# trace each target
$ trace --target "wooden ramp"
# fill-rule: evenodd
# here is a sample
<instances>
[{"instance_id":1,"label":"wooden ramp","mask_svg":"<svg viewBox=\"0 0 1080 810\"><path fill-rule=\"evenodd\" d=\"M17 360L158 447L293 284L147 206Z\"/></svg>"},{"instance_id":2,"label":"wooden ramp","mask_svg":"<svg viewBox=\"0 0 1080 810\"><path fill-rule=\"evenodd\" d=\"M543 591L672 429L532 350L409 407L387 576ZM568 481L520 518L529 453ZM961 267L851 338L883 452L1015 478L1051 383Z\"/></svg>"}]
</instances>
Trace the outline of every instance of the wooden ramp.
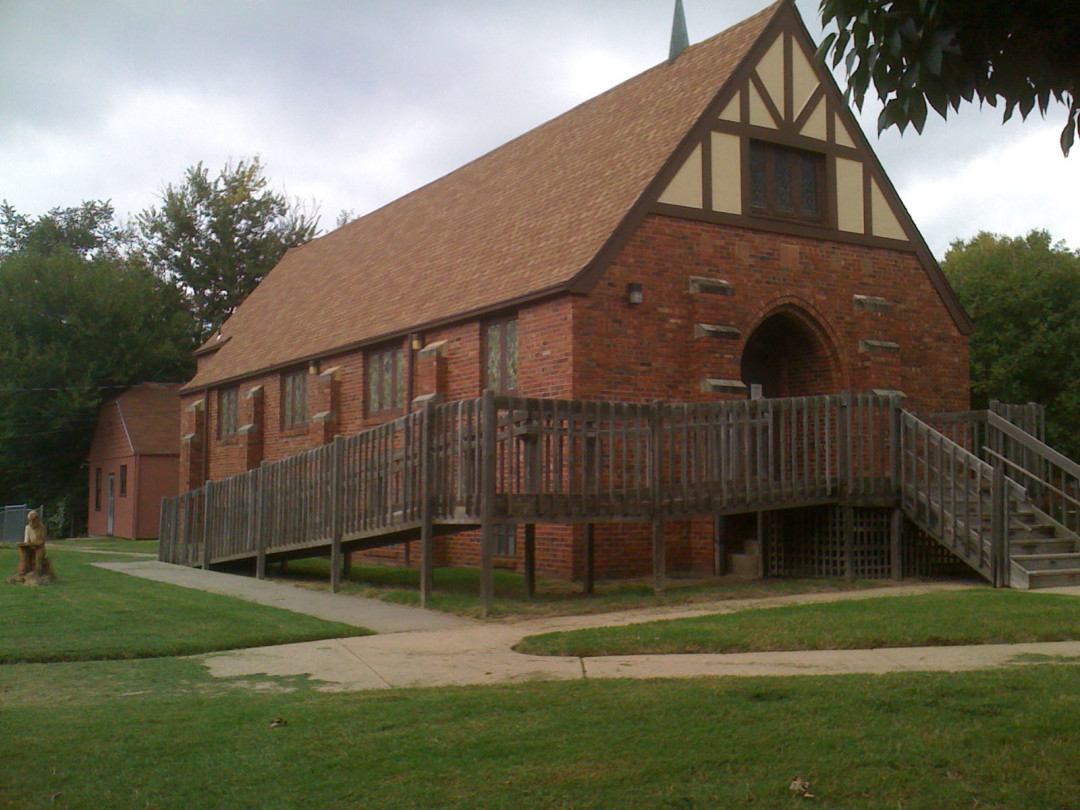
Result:
<instances>
[{"instance_id":1,"label":"wooden ramp","mask_svg":"<svg viewBox=\"0 0 1080 810\"><path fill-rule=\"evenodd\" d=\"M482 602L490 605L496 529L507 524L526 524L526 576L535 570L530 531L538 524L651 522L656 577L663 582L664 521L827 504L900 507L917 525L997 585L1008 584L1013 577L1007 540L1009 527L1039 507L1029 494L1052 452L1031 435L996 413L976 412L949 423L955 435L962 426L968 444L987 442L988 461L932 425L902 410L900 397L865 394L691 404L652 404L551 400L485 395L481 398L432 406L330 444L204 486L163 502L159 548L162 561L205 566L252 560L260 577L268 560L330 555L335 589L343 553L419 539L422 601L430 594L434 535L473 526L481 529ZM1075 508L1054 506L1043 513L1077 517ZM1041 497L1051 491L1050 483L1038 478ZM1062 486L1075 495L1078 476ZM1032 567L1052 564L1031 558ZM1048 553L1037 546L1033 558ZM1059 516L1060 531L1070 529Z\"/></svg>"}]
</instances>

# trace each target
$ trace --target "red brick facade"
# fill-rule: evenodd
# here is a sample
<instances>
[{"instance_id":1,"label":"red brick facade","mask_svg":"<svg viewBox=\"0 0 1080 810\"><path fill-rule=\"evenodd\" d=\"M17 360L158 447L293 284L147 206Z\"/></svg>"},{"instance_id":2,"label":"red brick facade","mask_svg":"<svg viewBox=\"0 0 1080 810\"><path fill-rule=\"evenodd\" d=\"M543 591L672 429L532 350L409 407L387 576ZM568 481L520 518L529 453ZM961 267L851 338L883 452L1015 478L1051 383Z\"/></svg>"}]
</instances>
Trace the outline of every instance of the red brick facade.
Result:
<instances>
[{"instance_id":1,"label":"red brick facade","mask_svg":"<svg viewBox=\"0 0 1080 810\"><path fill-rule=\"evenodd\" d=\"M779 395L801 395L876 389L901 390L918 409L942 410L968 407L967 343L913 252L761 232L655 215L645 218L590 293L562 295L518 309L518 393L525 396L642 401L700 401L747 396L740 389L707 390L706 380L742 381L743 360L761 325L780 312L800 340L774 342L770 350L793 352ZM209 478L219 479L327 442L336 434L349 435L397 414L367 415L363 350L314 362L307 368L308 422L299 429L282 427L282 373L264 374L240 383L240 430L234 437L217 436L219 389L211 391L206 411L196 405L202 394L185 398L182 470L202 463L197 450L206 441ZM482 390L484 318L421 333L400 344L404 347L407 400L430 395L443 402L478 396ZM619 524L596 527L595 575L605 578L644 575L652 569L649 526ZM541 574L579 578L584 572L584 527L538 527L537 564ZM666 525L669 570L708 573L713 569L711 521ZM478 560L478 533L465 532L437 540L440 565L474 565ZM416 564L419 553L405 545L371 553L372 558ZM627 284L641 284L643 302L628 303ZM690 283L693 276L725 284L699 291ZM500 564L520 566L521 535L518 531L518 556ZM717 333L702 333L701 324L722 327ZM194 469L187 486L198 483L201 470Z\"/></svg>"}]
</instances>

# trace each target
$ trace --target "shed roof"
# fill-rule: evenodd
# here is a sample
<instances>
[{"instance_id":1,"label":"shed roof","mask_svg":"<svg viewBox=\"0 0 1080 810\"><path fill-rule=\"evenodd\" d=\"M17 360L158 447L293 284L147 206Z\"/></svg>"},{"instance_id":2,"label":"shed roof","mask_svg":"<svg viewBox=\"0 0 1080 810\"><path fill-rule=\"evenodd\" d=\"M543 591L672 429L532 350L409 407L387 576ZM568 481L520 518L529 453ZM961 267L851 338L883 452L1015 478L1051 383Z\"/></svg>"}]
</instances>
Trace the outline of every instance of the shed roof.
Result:
<instances>
[{"instance_id":1,"label":"shed roof","mask_svg":"<svg viewBox=\"0 0 1080 810\"><path fill-rule=\"evenodd\" d=\"M178 394L181 384L146 383L134 386L104 407L116 409L126 433L133 455L162 455L179 454L180 444L180 424L181 404Z\"/></svg>"},{"instance_id":2,"label":"shed roof","mask_svg":"<svg viewBox=\"0 0 1080 810\"><path fill-rule=\"evenodd\" d=\"M301 247L291 249L202 349L198 373L184 388L198 389L477 313L569 288L595 261L766 28L790 4L781 1L704 42L688 47L672 63L664 62L394 202Z\"/></svg>"}]
</instances>

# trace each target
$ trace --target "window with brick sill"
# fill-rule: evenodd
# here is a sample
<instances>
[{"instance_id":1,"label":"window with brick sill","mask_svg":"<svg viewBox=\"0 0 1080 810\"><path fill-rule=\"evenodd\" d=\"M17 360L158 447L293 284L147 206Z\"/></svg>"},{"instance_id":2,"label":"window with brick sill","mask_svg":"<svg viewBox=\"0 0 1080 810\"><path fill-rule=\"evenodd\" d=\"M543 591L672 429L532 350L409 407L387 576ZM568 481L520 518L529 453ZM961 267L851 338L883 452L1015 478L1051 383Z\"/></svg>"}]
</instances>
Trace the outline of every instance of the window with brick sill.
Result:
<instances>
[{"instance_id":1,"label":"window with brick sill","mask_svg":"<svg viewBox=\"0 0 1080 810\"><path fill-rule=\"evenodd\" d=\"M747 208L751 213L780 218L823 224L825 219L824 212L825 164L824 155L759 141L751 141L749 148L749 199Z\"/></svg>"},{"instance_id":2,"label":"window with brick sill","mask_svg":"<svg viewBox=\"0 0 1080 810\"><path fill-rule=\"evenodd\" d=\"M239 386L222 389L218 392L218 439L233 438L238 433Z\"/></svg>"},{"instance_id":3,"label":"window with brick sill","mask_svg":"<svg viewBox=\"0 0 1080 810\"><path fill-rule=\"evenodd\" d=\"M281 380L281 420L282 428L286 430L301 428L306 426L308 417L307 384L308 371L305 369L283 374Z\"/></svg>"},{"instance_id":4,"label":"window with brick sill","mask_svg":"<svg viewBox=\"0 0 1080 810\"><path fill-rule=\"evenodd\" d=\"M98 467L95 471L94 502L94 507L95 511L101 511L102 474L102 468Z\"/></svg>"},{"instance_id":5,"label":"window with brick sill","mask_svg":"<svg viewBox=\"0 0 1080 810\"><path fill-rule=\"evenodd\" d=\"M402 410L404 403L404 351L402 347L397 346L371 352L367 356L366 369L365 407L368 415L383 414Z\"/></svg>"},{"instance_id":6,"label":"window with brick sill","mask_svg":"<svg viewBox=\"0 0 1080 810\"><path fill-rule=\"evenodd\" d=\"M119 497L126 497L127 493L127 465L120 465L119 472Z\"/></svg>"},{"instance_id":7,"label":"window with brick sill","mask_svg":"<svg viewBox=\"0 0 1080 810\"><path fill-rule=\"evenodd\" d=\"M514 393L517 389L518 354L517 323L516 318L509 318L487 324L485 328L484 353L484 385L497 393Z\"/></svg>"}]
</instances>

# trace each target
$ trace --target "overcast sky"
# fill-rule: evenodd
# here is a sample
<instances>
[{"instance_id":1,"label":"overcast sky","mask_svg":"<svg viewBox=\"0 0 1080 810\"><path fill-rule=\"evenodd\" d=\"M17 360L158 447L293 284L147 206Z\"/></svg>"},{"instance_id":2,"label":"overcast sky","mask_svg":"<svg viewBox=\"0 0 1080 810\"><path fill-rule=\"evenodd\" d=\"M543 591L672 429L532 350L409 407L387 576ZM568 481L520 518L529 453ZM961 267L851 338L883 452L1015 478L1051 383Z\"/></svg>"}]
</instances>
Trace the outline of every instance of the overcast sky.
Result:
<instances>
[{"instance_id":1,"label":"overcast sky","mask_svg":"<svg viewBox=\"0 0 1080 810\"><path fill-rule=\"evenodd\" d=\"M259 156L274 187L320 208L322 230L331 228L342 209L364 214L457 167L666 58L675 0L139 0L0 0L0 197L31 216L92 199L109 199L123 219L157 203L165 184L182 182L185 169L201 161L216 175L227 161ZM933 117L922 134L875 136L872 112L861 119L879 157L935 254L941 259L950 242L986 230L1017 236L1038 227L1080 249L1080 221L1074 202L1080 183L1080 151L1064 160L1057 145L1065 108L1054 108L1046 118L1000 125L1000 111L971 109L947 123ZM765 6L763 0L684 0L691 43L707 38ZM798 7L815 37L817 0L798 0Z\"/></svg>"}]
</instances>

